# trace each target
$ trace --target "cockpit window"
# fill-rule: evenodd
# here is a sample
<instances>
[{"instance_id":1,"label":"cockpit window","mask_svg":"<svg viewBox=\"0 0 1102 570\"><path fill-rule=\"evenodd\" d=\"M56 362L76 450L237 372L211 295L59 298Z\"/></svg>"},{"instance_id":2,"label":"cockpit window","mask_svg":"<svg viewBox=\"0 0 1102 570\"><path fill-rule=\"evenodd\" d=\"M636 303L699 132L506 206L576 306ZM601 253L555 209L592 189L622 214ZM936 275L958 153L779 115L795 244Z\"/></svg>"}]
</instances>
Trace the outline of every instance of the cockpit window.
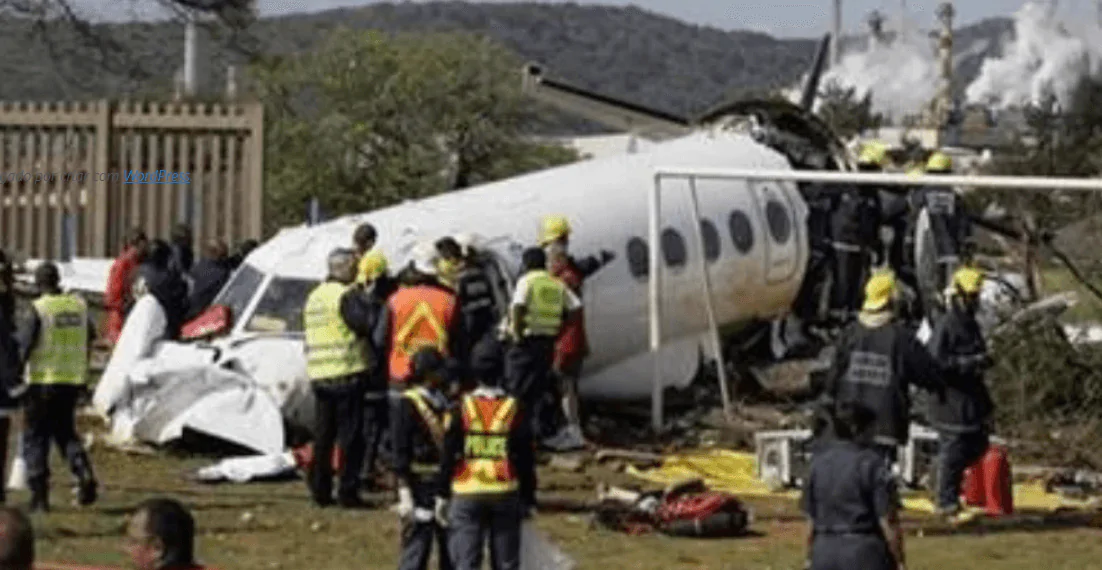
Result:
<instances>
[{"instance_id":1,"label":"cockpit window","mask_svg":"<svg viewBox=\"0 0 1102 570\"><path fill-rule=\"evenodd\" d=\"M287 332L300 332L304 331L302 319L303 308L310 293L318 284L316 281L280 278L274 278L269 283L245 327L248 332L280 333Z\"/></svg>"},{"instance_id":2,"label":"cockpit window","mask_svg":"<svg viewBox=\"0 0 1102 570\"><path fill-rule=\"evenodd\" d=\"M229 307L233 319L239 319L253 298L264 279L263 273L248 264L242 264L212 303Z\"/></svg>"}]
</instances>

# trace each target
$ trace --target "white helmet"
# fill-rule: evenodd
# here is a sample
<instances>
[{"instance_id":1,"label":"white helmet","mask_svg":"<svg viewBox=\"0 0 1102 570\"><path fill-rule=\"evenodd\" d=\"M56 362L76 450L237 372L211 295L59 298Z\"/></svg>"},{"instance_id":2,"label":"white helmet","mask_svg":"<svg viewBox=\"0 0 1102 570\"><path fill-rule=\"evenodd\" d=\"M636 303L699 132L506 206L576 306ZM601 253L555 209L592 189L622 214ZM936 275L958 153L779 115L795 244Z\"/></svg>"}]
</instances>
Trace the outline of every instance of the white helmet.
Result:
<instances>
[{"instance_id":1,"label":"white helmet","mask_svg":"<svg viewBox=\"0 0 1102 570\"><path fill-rule=\"evenodd\" d=\"M463 232L453 236L453 238L459 245L465 257L471 255L473 247L479 241L477 236L473 233L467 232Z\"/></svg>"},{"instance_id":2,"label":"white helmet","mask_svg":"<svg viewBox=\"0 0 1102 570\"><path fill-rule=\"evenodd\" d=\"M411 252L411 260L414 269L423 274L432 275L436 275L438 270L436 265L437 257L437 253L433 244L423 242L415 245Z\"/></svg>"}]
</instances>

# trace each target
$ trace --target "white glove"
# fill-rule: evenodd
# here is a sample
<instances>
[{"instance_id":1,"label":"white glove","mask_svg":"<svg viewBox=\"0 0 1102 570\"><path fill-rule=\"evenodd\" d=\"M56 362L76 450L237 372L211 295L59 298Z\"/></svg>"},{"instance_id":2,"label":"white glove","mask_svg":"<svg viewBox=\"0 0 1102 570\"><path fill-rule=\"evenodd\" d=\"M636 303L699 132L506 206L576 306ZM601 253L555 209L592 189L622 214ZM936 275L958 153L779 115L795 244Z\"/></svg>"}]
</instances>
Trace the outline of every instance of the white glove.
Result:
<instances>
[{"instance_id":1,"label":"white glove","mask_svg":"<svg viewBox=\"0 0 1102 570\"><path fill-rule=\"evenodd\" d=\"M399 500L398 504L394 508L394 510L401 519L408 520L412 515L414 511L414 504L411 490L405 486L400 486L398 490Z\"/></svg>"},{"instance_id":2,"label":"white glove","mask_svg":"<svg viewBox=\"0 0 1102 570\"><path fill-rule=\"evenodd\" d=\"M434 517L438 525L443 528L447 528L449 526L448 517L448 500L440 497L437 497L435 501Z\"/></svg>"}]
</instances>

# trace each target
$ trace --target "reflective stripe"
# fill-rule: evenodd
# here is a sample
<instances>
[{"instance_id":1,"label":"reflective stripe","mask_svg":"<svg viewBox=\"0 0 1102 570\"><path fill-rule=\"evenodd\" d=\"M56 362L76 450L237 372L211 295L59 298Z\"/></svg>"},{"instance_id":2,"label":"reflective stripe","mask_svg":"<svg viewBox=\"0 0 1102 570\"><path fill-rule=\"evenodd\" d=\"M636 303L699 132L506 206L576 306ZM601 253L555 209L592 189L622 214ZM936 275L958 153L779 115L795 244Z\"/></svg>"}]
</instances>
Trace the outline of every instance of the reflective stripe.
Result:
<instances>
[{"instance_id":1,"label":"reflective stripe","mask_svg":"<svg viewBox=\"0 0 1102 570\"><path fill-rule=\"evenodd\" d=\"M76 295L44 295L34 302L33 306L40 319L39 337L28 359L27 368L27 378L29 384L56 384L79 385L86 383L88 368L88 320L86 303Z\"/></svg>"},{"instance_id":2,"label":"reflective stripe","mask_svg":"<svg viewBox=\"0 0 1102 570\"><path fill-rule=\"evenodd\" d=\"M526 308L526 321L525 336L557 336L560 330L563 318L566 285L552 276L546 271L537 271L529 274L528 281L528 293L525 304Z\"/></svg>"},{"instance_id":3,"label":"reflective stripe","mask_svg":"<svg viewBox=\"0 0 1102 570\"><path fill-rule=\"evenodd\" d=\"M340 310L341 298L348 289L347 285L334 282L326 282L315 288L308 297L304 310L305 347L307 358L307 376L313 381L320 381L347 376L367 370L370 366L370 359L365 340L358 337L346 324Z\"/></svg>"},{"instance_id":4,"label":"reflective stripe","mask_svg":"<svg viewBox=\"0 0 1102 570\"><path fill-rule=\"evenodd\" d=\"M434 443L440 451L443 449L443 444L445 429L445 425L449 422L450 418L448 413L438 414L427 402L418 389L410 389L403 393L402 397L411 402L421 418L423 425L427 428Z\"/></svg>"},{"instance_id":5,"label":"reflective stripe","mask_svg":"<svg viewBox=\"0 0 1102 570\"><path fill-rule=\"evenodd\" d=\"M892 376L891 360L888 356L871 352L855 351L850 354L849 363L845 376L845 381L855 384L865 384L881 388L890 387Z\"/></svg>"},{"instance_id":6,"label":"reflective stripe","mask_svg":"<svg viewBox=\"0 0 1102 570\"><path fill-rule=\"evenodd\" d=\"M452 489L454 494L498 494L516 491L518 485L514 471L508 456L508 440L515 420L517 405L515 398L477 397L467 395L462 400L462 423L464 431L464 455L453 474Z\"/></svg>"},{"instance_id":7,"label":"reflective stripe","mask_svg":"<svg viewBox=\"0 0 1102 570\"><path fill-rule=\"evenodd\" d=\"M927 209L930 214L951 216L955 214L956 197L954 193L949 191L927 191L926 198Z\"/></svg>"},{"instance_id":8,"label":"reflective stripe","mask_svg":"<svg viewBox=\"0 0 1102 570\"><path fill-rule=\"evenodd\" d=\"M428 303L421 301L416 303L412 313L401 326L395 335L395 349L407 356L411 357L424 347L435 347L443 353L448 343L448 335L447 330L434 313ZM422 322L430 328L435 338L414 334L417 328Z\"/></svg>"}]
</instances>

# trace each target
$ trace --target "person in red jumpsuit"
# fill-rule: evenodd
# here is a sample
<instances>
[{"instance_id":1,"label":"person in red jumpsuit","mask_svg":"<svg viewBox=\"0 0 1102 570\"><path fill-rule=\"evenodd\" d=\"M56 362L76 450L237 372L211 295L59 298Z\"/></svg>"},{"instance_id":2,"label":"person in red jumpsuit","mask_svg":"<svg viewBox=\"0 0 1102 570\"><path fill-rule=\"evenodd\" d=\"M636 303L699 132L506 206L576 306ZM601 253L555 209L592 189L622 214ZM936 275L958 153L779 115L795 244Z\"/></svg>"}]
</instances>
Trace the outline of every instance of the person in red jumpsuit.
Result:
<instances>
[{"instance_id":1,"label":"person in red jumpsuit","mask_svg":"<svg viewBox=\"0 0 1102 570\"><path fill-rule=\"evenodd\" d=\"M137 273L137 269L143 258L148 242L147 236L141 228L135 228L130 231L123 250L111 265L104 295L106 314L103 337L113 346L116 344L126 319L127 314L134 302L132 288Z\"/></svg>"},{"instance_id":2,"label":"person in red jumpsuit","mask_svg":"<svg viewBox=\"0 0 1102 570\"><path fill-rule=\"evenodd\" d=\"M553 364L553 369L560 382L563 409L567 423L565 427L545 444L556 449L576 449L584 446L578 396L578 384L584 359L590 353L586 334L583 309L564 323L556 343ZM583 282L615 258L614 254L607 250L601 250L600 257L590 256L579 260L568 253L569 238L572 231L568 222L563 216L549 216L544 219L539 243L547 251L548 270L552 275L560 279L581 299Z\"/></svg>"}]
</instances>

